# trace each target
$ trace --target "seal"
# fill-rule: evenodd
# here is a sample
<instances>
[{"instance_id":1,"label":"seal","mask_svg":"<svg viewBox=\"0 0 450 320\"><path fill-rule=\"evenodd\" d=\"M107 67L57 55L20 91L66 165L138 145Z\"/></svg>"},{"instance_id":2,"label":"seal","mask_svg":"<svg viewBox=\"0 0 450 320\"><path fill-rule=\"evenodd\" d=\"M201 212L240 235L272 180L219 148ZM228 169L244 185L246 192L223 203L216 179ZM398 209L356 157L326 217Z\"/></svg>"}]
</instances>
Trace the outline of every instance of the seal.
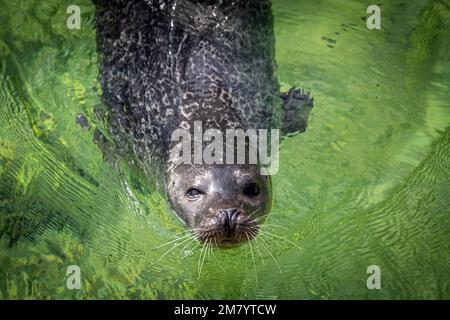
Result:
<instances>
[{"instance_id":1,"label":"seal","mask_svg":"<svg viewBox=\"0 0 450 320\"><path fill-rule=\"evenodd\" d=\"M197 237L200 241L223 248L238 245L254 238L270 211L273 199L270 176L261 175L258 164L181 164L174 161L174 150L177 145L171 138L173 131L181 128L192 133L194 121L200 121L205 129L216 129L222 131L229 129L281 129L283 136L305 131L309 113L313 106L313 99L302 90L294 88L280 95L276 72L273 20L270 1L230 0L134 0L96 0L96 22L102 99L106 107L105 119L111 140L96 132L96 141L103 150L111 148L124 159L138 166L146 176L158 170L164 175L164 190L175 213Z\"/></svg>"}]
</instances>

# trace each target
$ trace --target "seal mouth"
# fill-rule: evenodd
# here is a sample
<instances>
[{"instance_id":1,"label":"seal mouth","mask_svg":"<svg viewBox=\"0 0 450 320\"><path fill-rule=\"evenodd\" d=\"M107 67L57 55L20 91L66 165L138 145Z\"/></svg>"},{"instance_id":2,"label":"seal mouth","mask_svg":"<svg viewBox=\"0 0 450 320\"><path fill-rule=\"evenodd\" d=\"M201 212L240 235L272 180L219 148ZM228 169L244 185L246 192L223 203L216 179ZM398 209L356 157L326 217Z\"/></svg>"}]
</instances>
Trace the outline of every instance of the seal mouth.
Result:
<instances>
[{"instance_id":1,"label":"seal mouth","mask_svg":"<svg viewBox=\"0 0 450 320\"><path fill-rule=\"evenodd\" d=\"M259 230L259 226L257 222L249 218L242 210L234 209L222 209L213 214L215 215L205 217L197 230L196 234L200 242L207 243L222 248L229 248L238 246L253 239L257 236Z\"/></svg>"}]
</instances>

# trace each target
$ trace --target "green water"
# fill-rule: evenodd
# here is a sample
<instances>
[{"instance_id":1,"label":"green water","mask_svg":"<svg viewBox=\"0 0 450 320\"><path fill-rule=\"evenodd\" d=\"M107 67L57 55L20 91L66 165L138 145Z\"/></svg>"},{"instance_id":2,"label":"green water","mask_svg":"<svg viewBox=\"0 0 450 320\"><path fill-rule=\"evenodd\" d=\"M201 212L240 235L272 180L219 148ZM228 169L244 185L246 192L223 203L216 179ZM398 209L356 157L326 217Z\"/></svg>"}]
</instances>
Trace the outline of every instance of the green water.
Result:
<instances>
[{"instance_id":1,"label":"green water","mask_svg":"<svg viewBox=\"0 0 450 320\"><path fill-rule=\"evenodd\" d=\"M125 166L120 166L121 176L106 162L92 140L95 121L88 132L75 123L76 114L82 113L92 120L92 105L100 104L93 7L87 0L77 1L82 13L81 30L67 30L66 25L66 8L72 1L0 1L0 290L0 298L64 298L139 299L204 298L373 299L450 298L450 1L377 1L382 9L382 30L368 30L363 19L368 2L352 0L316 1L278 0L273 3L279 81L283 89L300 84L315 96L315 106L307 133L289 139L283 143L280 158L280 170L273 178L275 202L272 214L265 230L274 234L271 238L261 238L253 245L225 251L216 250L207 255L199 276L200 249L194 244L156 248L184 230L161 195L135 182ZM81 270L81 290L69 290L66 286L66 268L77 264ZM366 285L369 265L379 265L381 272L381 289L369 290Z\"/></svg>"}]
</instances>

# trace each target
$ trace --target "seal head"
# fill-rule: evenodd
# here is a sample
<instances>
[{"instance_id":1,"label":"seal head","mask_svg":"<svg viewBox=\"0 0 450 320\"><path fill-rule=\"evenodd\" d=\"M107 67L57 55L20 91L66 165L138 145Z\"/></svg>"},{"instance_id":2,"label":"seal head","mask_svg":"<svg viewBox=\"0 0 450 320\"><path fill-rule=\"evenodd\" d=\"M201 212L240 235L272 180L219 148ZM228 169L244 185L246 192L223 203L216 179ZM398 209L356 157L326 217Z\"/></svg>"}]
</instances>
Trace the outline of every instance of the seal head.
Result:
<instances>
[{"instance_id":1,"label":"seal head","mask_svg":"<svg viewBox=\"0 0 450 320\"><path fill-rule=\"evenodd\" d=\"M227 247L234 246L252 239L257 235L260 226L269 212L272 203L271 184L269 176L261 175L256 165L237 164L233 165L192 165L182 164L175 168L168 178L167 194L173 209L181 220L191 229L200 241L221 247Z\"/></svg>"}]
</instances>

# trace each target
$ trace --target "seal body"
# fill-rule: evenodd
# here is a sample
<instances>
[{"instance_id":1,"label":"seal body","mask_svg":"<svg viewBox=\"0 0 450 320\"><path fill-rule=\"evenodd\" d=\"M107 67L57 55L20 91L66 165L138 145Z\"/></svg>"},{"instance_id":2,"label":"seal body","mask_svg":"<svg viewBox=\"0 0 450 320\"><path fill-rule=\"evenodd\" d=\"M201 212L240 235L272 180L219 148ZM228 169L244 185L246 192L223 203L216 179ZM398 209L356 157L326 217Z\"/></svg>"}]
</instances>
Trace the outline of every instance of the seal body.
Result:
<instances>
[{"instance_id":1,"label":"seal body","mask_svg":"<svg viewBox=\"0 0 450 320\"><path fill-rule=\"evenodd\" d=\"M173 131L181 128L192 132L194 121L200 121L205 129L212 128L220 130L233 129L288 128L292 131L302 131L306 126L306 118L313 101L302 92L280 96L276 73L273 26L273 19L270 1L234 1L144 0L128 1L114 0L110 1L95 1L98 48L104 102L108 110L106 119L116 152L126 159L135 163L146 173L159 168L164 172L168 198L177 214L202 240L223 243L240 243L255 236L259 225L270 209L272 196L269 177L260 177L256 165L196 165L194 171L190 165L173 165L172 152L175 145L171 138ZM214 227L221 232L213 233Z\"/></svg>"},{"instance_id":2,"label":"seal body","mask_svg":"<svg viewBox=\"0 0 450 320\"><path fill-rule=\"evenodd\" d=\"M165 160L170 142L171 133L178 127L188 128L195 120L203 121L204 127L241 126L245 128L257 128L280 127L281 117L278 84L275 74L273 21L269 1L217 1L218 5L210 1L116 1L97 2L97 24L98 50L101 63L101 80L104 99L109 108L109 127L116 144L122 153L128 155L133 154L145 165L151 162Z\"/></svg>"}]
</instances>

